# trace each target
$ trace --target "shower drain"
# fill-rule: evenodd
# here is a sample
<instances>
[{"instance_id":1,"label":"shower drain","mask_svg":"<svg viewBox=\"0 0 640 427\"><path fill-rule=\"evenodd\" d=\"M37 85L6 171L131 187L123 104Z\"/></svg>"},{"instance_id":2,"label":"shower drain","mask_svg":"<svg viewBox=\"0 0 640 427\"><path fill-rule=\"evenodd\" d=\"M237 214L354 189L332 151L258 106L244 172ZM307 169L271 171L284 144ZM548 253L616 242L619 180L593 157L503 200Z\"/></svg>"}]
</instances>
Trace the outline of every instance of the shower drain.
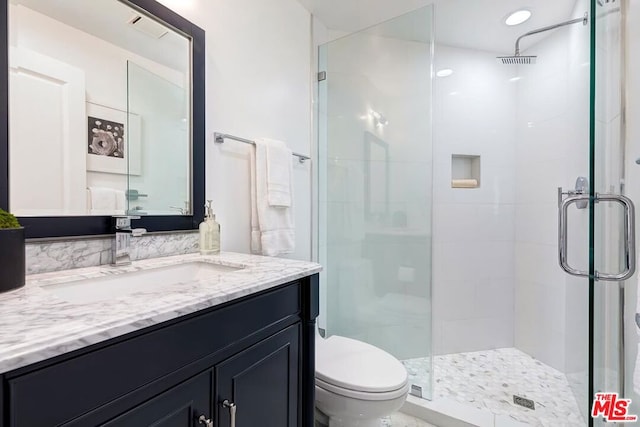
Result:
<instances>
[{"instance_id":1,"label":"shower drain","mask_svg":"<svg viewBox=\"0 0 640 427\"><path fill-rule=\"evenodd\" d=\"M414 384L411 385L410 394L412 395L421 398L423 397L422 392L422 387Z\"/></svg>"},{"instance_id":2,"label":"shower drain","mask_svg":"<svg viewBox=\"0 0 640 427\"><path fill-rule=\"evenodd\" d=\"M513 400L515 404L532 410L535 410L535 405L534 401L520 396L514 395L513 396Z\"/></svg>"}]
</instances>

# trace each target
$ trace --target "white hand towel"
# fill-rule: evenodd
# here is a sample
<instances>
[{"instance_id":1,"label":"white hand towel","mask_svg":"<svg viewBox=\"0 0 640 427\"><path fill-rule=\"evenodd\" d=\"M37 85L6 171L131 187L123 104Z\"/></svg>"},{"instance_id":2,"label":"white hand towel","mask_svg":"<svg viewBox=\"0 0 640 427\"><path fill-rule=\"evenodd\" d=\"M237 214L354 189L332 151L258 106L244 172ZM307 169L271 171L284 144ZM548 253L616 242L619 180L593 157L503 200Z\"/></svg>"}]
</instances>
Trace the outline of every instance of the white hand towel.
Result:
<instances>
[{"instance_id":1,"label":"white hand towel","mask_svg":"<svg viewBox=\"0 0 640 427\"><path fill-rule=\"evenodd\" d=\"M125 192L120 190L114 190L116 199L116 209L119 210L126 210L126 199Z\"/></svg>"},{"instance_id":2,"label":"white hand towel","mask_svg":"<svg viewBox=\"0 0 640 427\"><path fill-rule=\"evenodd\" d=\"M116 196L116 192L114 189L101 187L89 187L90 199L90 210L91 214L105 214L109 211L112 215L116 211L117 203Z\"/></svg>"},{"instance_id":3,"label":"white hand towel","mask_svg":"<svg viewBox=\"0 0 640 427\"><path fill-rule=\"evenodd\" d=\"M91 212L92 201L91 196L91 192L88 187L87 189L86 187L86 208L87 212Z\"/></svg>"},{"instance_id":4,"label":"white hand towel","mask_svg":"<svg viewBox=\"0 0 640 427\"><path fill-rule=\"evenodd\" d=\"M475 179L452 179L451 184L452 188L477 188L478 186L478 181Z\"/></svg>"},{"instance_id":5,"label":"white hand towel","mask_svg":"<svg viewBox=\"0 0 640 427\"><path fill-rule=\"evenodd\" d=\"M266 139L261 139L260 142L266 146L266 161L268 202L270 206L278 206L291 207L291 196L292 158L292 151L281 141Z\"/></svg>"},{"instance_id":6,"label":"white hand towel","mask_svg":"<svg viewBox=\"0 0 640 427\"><path fill-rule=\"evenodd\" d=\"M251 215L250 219L251 223L251 252L255 254L262 254L260 228L258 217L257 206L258 201L257 194L257 177L256 148L252 148L250 151L250 193Z\"/></svg>"},{"instance_id":7,"label":"white hand towel","mask_svg":"<svg viewBox=\"0 0 640 427\"><path fill-rule=\"evenodd\" d=\"M126 196L124 191L118 190L113 190L115 191L116 201L116 211L118 215L122 215L126 214L127 206Z\"/></svg>"},{"instance_id":8,"label":"white hand towel","mask_svg":"<svg viewBox=\"0 0 640 427\"><path fill-rule=\"evenodd\" d=\"M255 147L251 151L251 247L252 253L273 256L292 253L295 247L295 237L293 217L293 206L288 207L274 206L269 205L267 186L267 144L262 140L257 140Z\"/></svg>"}]
</instances>

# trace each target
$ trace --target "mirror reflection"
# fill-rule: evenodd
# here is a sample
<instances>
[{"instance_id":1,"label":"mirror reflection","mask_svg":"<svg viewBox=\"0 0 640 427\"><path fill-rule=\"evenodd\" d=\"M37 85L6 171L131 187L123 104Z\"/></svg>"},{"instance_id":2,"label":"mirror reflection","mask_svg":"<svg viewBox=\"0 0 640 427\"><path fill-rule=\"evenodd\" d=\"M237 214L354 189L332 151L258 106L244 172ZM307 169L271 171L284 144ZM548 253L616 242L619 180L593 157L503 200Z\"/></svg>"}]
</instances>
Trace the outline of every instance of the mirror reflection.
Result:
<instances>
[{"instance_id":1,"label":"mirror reflection","mask_svg":"<svg viewBox=\"0 0 640 427\"><path fill-rule=\"evenodd\" d=\"M390 169L389 146L386 142L369 131L365 131L364 142L365 179L364 186L365 215L368 220L375 220L378 222L383 222L388 219L389 211L389 191Z\"/></svg>"},{"instance_id":2,"label":"mirror reflection","mask_svg":"<svg viewBox=\"0 0 640 427\"><path fill-rule=\"evenodd\" d=\"M18 216L105 215L133 214L140 215L190 215L192 211L190 173L191 133L191 73L190 42L188 38L119 0L11 0L9 6L9 94L10 210Z\"/></svg>"}]
</instances>

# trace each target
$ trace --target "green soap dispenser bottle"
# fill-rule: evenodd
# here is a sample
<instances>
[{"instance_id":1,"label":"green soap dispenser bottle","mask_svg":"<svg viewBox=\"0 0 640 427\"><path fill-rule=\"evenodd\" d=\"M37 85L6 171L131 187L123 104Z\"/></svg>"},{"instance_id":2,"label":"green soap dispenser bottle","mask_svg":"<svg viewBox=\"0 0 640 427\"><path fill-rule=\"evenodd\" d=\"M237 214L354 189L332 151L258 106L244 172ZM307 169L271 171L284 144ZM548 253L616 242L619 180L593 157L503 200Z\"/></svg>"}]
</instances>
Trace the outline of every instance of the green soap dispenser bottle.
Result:
<instances>
[{"instance_id":1,"label":"green soap dispenser bottle","mask_svg":"<svg viewBox=\"0 0 640 427\"><path fill-rule=\"evenodd\" d=\"M200 253L203 255L220 254L220 226L215 219L215 215L212 208L212 200L208 200L206 205L207 213L204 221L199 225L200 239Z\"/></svg>"}]
</instances>

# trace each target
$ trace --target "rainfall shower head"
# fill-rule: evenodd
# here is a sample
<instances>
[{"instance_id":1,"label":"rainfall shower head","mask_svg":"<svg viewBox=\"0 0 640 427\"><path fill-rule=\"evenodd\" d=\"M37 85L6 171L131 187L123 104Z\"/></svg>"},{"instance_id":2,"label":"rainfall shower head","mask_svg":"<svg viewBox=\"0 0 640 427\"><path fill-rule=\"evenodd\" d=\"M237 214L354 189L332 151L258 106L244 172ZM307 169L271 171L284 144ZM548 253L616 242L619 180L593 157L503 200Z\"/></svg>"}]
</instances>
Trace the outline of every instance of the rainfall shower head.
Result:
<instances>
[{"instance_id":1,"label":"rainfall shower head","mask_svg":"<svg viewBox=\"0 0 640 427\"><path fill-rule=\"evenodd\" d=\"M525 56L515 55L513 56L502 56L496 58L498 62L504 65L530 65L536 63L537 56Z\"/></svg>"},{"instance_id":2,"label":"rainfall shower head","mask_svg":"<svg viewBox=\"0 0 640 427\"><path fill-rule=\"evenodd\" d=\"M497 57L498 62L505 65L528 65L536 63L537 56L520 56L520 43L523 38L533 35L556 29L557 28L578 23L582 23L585 27L588 23L588 12L586 12L582 18L578 18L541 28L530 31L522 35L516 40L515 49L515 54L512 56L505 56ZM608 3L611 0L607 0Z\"/></svg>"}]
</instances>

